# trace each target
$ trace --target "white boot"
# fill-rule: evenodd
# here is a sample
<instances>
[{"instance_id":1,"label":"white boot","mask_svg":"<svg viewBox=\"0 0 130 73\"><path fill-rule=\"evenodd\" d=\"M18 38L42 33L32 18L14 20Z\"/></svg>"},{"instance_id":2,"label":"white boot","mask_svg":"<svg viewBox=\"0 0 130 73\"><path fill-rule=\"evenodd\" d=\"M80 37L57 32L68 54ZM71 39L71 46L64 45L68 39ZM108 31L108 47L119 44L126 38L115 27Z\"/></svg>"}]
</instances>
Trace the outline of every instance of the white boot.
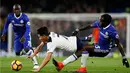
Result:
<instances>
[{"instance_id":1,"label":"white boot","mask_svg":"<svg viewBox=\"0 0 130 73\"><path fill-rule=\"evenodd\" d=\"M38 65L34 65L33 69L38 69L40 67Z\"/></svg>"}]
</instances>

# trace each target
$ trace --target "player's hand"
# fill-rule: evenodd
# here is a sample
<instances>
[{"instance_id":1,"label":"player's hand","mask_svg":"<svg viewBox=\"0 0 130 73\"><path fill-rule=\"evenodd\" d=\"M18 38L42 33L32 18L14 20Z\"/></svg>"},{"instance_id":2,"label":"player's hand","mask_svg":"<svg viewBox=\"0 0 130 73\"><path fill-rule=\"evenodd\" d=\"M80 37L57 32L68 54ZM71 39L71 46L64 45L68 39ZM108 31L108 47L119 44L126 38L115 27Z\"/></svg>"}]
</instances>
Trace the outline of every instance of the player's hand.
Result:
<instances>
[{"instance_id":1,"label":"player's hand","mask_svg":"<svg viewBox=\"0 0 130 73\"><path fill-rule=\"evenodd\" d=\"M72 36L76 36L78 34L79 30L80 29L76 29L76 30L72 32Z\"/></svg>"},{"instance_id":2,"label":"player's hand","mask_svg":"<svg viewBox=\"0 0 130 73\"><path fill-rule=\"evenodd\" d=\"M123 65L127 66L125 67L128 68L129 68L129 63L127 59L125 57L123 60L122 58Z\"/></svg>"},{"instance_id":3,"label":"player's hand","mask_svg":"<svg viewBox=\"0 0 130 73\"><path fill-rule=\"evenodd\" d=\"M33 72L39 72L40 70L40 68L33 70L31 71Z\"/></svg>"},{"instance_id":4,"label":"player's hand","mask_svg":"<svg viewBox=\"0 0 130 73\"><path fill-rule=\"evenodd\" d=\"M20 40L21 43L24 43L26 40L27 39L23 36Z\"/></svg>"},{"instance_id":5,"label":"player's hand","mask_svg":"<svg viewBox=\"0 0 130 73\"><path fill-rule=\"evenodd\" d=\"M6 35L2 35L1 37L3 42L4 40L5 42L6 36Z\"/></svg>"},{"instance_id":6,"label":"player's hand","mask_svg":"<svg viewBox=\"0 0 130 73\"><path fill-rule=\"evenodd\" d=\"M31 55L27 57L30 58L32 59L34 57Z\"/></svg>"}]
</instances>

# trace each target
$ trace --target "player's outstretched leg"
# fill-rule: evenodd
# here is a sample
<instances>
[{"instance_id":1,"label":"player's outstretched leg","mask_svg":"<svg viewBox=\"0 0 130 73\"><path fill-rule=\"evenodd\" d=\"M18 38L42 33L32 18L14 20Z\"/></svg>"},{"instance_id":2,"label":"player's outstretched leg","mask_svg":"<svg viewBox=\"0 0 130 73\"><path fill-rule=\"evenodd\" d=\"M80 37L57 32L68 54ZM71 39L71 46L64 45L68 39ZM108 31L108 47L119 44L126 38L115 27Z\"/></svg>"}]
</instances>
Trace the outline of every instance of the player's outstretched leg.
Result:
<instances>
[{"instance_id":1,"label":"player's outstretched leg","mask_svg":"<svg viewBox=\"0 0 130 73\"><path fill-rule=\"evenodd\" d=\"M77 70L73 72L75 73L87 73L86 65L86 61L88 57L88 51L84 51L82 52L81 61L81 67Z\"/></svg>"}]
</instances>

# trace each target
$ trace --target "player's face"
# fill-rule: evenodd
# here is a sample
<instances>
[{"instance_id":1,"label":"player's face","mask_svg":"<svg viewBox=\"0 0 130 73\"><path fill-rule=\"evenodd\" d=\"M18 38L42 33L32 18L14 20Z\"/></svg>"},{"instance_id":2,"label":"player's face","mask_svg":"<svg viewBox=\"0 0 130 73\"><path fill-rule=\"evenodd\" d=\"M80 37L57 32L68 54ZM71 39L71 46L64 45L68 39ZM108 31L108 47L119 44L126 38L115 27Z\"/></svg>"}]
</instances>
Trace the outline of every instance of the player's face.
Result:
<instances>
[{"instance_id":1,"label":"player's face","mask_svg":"<svg viewBox=\"0 0 130 73\"><path fill-rule=\"evenodd\" d=\"M14 10L14 12L17 16L20 15L21 10L17 9L18 10Z\"/></svg>"},{"instance_id":2,"label":"player's face","mask_svg":"<svg viewBox=\"0 0 130 73\"><path fill-rule=\"evenodd\" d=\"M108 24L106 22L100 21L100 26L102 27L106 27Z\"/></svg>"},{"instance_id":3,"label":"player's face","mask_svg":"<svg viewBox=\"0 0 130 73\"><path fill-rule=\"evenodd\" d=\"M48 41L48 36L39 36L39 40L40 40L45 43Z\"/></svg>"},{"instance_id":4,"label":"player's face","mask_svg":"<svg viewBox=\"0 0 130 73\"><path fill-rule=\"evenodd\" d=\"M103 27L103 25L104 25L102 21L100 21L100 26Z\"/></svg>"}]
</instances>

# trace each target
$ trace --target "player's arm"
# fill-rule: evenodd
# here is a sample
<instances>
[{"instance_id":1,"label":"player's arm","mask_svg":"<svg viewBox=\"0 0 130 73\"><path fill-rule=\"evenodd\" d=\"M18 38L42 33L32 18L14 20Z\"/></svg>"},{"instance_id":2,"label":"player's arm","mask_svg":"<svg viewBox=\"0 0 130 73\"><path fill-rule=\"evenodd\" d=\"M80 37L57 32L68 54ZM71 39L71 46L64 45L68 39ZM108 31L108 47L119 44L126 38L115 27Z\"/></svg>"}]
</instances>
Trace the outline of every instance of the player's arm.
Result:
<instances>
[{"instance_id":1,"label":"player's arm","mask_svg":"<svg viewBox=\"0 0 130 73\"><path fill-rule=\"evenodd\" d=\"M47 50L48 50L44 59L41 64L39 68L35 70L31 70L34 72L37 72L41 70L50 60L52 56L54 49L55 51L56 45L55 44L51 42L52 43L47 43Z\"/></svg>"},{"instance_id":2,"label":"player's arm","mask_svg":"<svg viewBox=\"0 0 130 73\"><path fill-rule=\"evenodd\" d=\"M96 28L98 23L98 21L96 21L92 24L88 24L88 25L84 27L78 28L74 31L72 32L72 36L78 35L76 34L80 31L81 31L93 28Z\"/></svg>"},{"instance_id":3,"label":"player's arm","mask_svg":"<svg viewBox=\"0 0 130 73\"><path fill-rule=\"evenodd\" d=\"M25 16L25 24L26 30L20 41L20 42L24 43L26 40L26 36L30 35L31 34L30 29L30 22L28 16Z\"/></svg>"},{"instance_id":4,"label":"player's arm","mask_svg":"<svg viewBox=\"0 0 130 73\"><path fill-rule=\"evenodd\" d=\"M34 72L37 72L41 70L50 60L52 56L53 53L51 52L47 52L47 54L46 55L39 68L35 70L31 70Z\"/></svg>"},{"instance_id":5,"label":"player's arm","mask_svg":"<svg viewBox=\"0 0 130 73\"><path fill-rule=\"evenodd\" d=\"M3 41L5 41L6 33L8 29L8 27L10 23L10 19L8 18L10 18L9 14L6 20L6 23L4 25L4 29L2 33L2 36L1 37Z\"/></svg>"},{"instance_id":6,"label":"player's arm","mask_svg":"<svg viewBox=\"0 0 130 73\"><path fill-rule=\"evenodd\" d=\"M90 36L80 37L79 38L80 40L85 41L91 41L92 37L92 34L88 35Z\"/></svg>"},{"instance_id":7,"label":"player's arm","mask_svg":"<svg viewBox=\"0 0 130 73\"><path fill-rule=\"evenodd\" d=\"M32 58L43 48L44 44L42 41L41 44L35 49L33 54L30 56L28 56L28 58Z\"/></svg>"},{"instance_id":8,"label":"player's arm","mask_svg":"<svg viewBox=\"0 0 130 73\"><path fill-rule=\"evenodd\" d=\"M116 43L119 50L123 58L124 56L125 58L125 53L124 53L122 44L119 42L119 39L116 39Z\"/></svg>"},{"instance_id":9,"label":"player's arm","mask_svg":"<svg viewBox=\"0 0 130 73\"><path fill-rule=\"evenodd\" d=\"M122 61L123 65L125 65L128 69L129 67L129 63L127 59L123 50L123 47L119 40L120 39L116 39L116 43L119 50L122 56Z\"/></svg>"},{"instance_id":10,"label":"player's arm","mask_svg":"<svg viewBox=\"0 0 130 73\"><path fill-rule=\"evenodd\" d=\"M128 69L129 65L128 61L125 55L125 52L123 51L123 47L121 43L120 44L119 36L116 30L115 29L111 29L111 32L107 32L109 33L109 37L115 41L116 46L120 52L122 56L122 61L123 65L125 65Z\"/></svg>"},{"instance_id":11,"label":"player's arm","mask_svg":"<svg viewBox=\"0 0 130 73\"><path fill-rule=\"evenodd\" d=\"M81 31L89 29L93 27L92 24L90 24L84 27L78 28L74 31L72 32L72 36L78 35L76 34L80 31Z\"/></svg>"},{"instance_id":12,"label":"player's arm","mask_svg":"<svg viewBox=\"0 0 130 73\"><path fill-rule=\"evenodd\" d=\"M88 29L93 28L95 27L91 24L88 25L84 27L79 28L79 31L87 30Z\"/></svg>"}]
</instances>

